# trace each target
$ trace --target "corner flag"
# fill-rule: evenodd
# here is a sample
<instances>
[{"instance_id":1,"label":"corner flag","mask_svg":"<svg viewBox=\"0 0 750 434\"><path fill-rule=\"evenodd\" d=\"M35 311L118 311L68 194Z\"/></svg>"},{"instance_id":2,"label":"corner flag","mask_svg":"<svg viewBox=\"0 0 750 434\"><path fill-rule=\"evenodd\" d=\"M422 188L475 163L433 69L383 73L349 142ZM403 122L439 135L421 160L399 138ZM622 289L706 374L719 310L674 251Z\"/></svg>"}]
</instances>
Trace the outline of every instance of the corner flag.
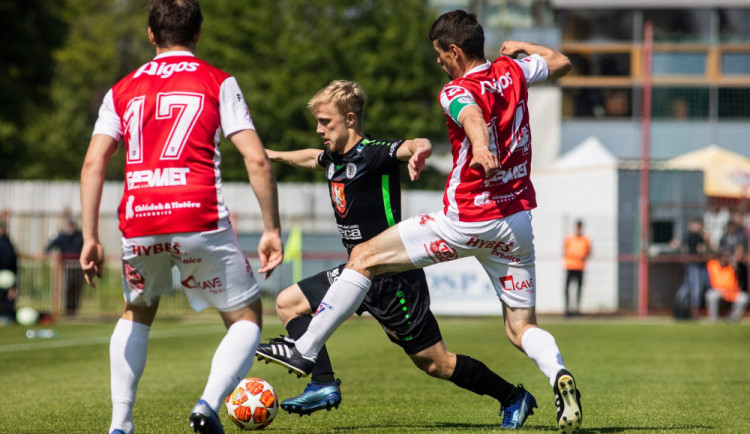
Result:
<instances>
[{"instance_id":1,"label":"corner flag","mask_svg":"<svg viewBox=\"0 0 750 434\"><path fill-rule=\"evenodd\" d=\"M300 226L296 224L289 233L284 249L284 263L292 263L293 282L297 282L302 279L302 231Z\"/></svg>"}]
</instances>

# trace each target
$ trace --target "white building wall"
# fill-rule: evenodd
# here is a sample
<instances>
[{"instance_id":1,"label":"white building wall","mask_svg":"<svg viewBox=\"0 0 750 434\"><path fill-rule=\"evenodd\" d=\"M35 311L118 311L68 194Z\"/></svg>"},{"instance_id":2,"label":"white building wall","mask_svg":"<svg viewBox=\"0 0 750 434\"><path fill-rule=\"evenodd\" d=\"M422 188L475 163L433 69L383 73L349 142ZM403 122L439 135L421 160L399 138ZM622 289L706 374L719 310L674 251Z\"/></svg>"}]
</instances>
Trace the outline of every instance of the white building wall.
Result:
<instances>
[{"instance_id":1,"label":"white building wall","mask_svg":"<svg viewBox=\"0 0 750 434\"><path fill-rule=\"evenodd\" d=\"M541 170L531 173L537 194L538 208L533 212L537 263L537 309L541 312L561 312L565 309L563 296L565 273L562 258L564 237L574 230L574 222L580 218L584 223L584 233L592 239L592 254L585 269L581 308L584 313L615 311L618 307L617 280L617 167L613 164L579 168Z\"/></svg>"},{"instance_id":2,"label":"white building wall","mask_svg":"<svg viewBox=\"0 0 750 434\"><path fill-rule=\"evenodd\" d=\"M594 251L585 276L582 310L590 312L609 311L617 308L616 261L616 169L608 167L601 168L537 171L532 174L540 206L534 213L535 242L537 255L538 311L542 313L557 313L563 310L562 295L564 273L562 267L562 244L564 237L576 218L584 219L587 233L593 238ZM80 221L79 184L72 182L21 181L0 181L0 211L10 212L10 236L20 253L27 255L39 255L49 240L59 232L62 211L68 209L76 220ZM449 264L438 264L427 269L428 279L432 288L433 306L436 314L500 314L500 304L487 276L473 259ZM326 184L279 184L279 194L283 232L287 232L298 223L306 233L337 233ZM237 215L236 222L239 232L258 232L262 227L259 208L248 183L226 183L224 187L225 200L231 211ZM100 237L108 255L119 257L120 239L116 211L122 191L121 182L109 182L105 185L101 207ZM442 208L442 191L403 191L402 204L404 218Z\"/></svg>"}]
</instances>

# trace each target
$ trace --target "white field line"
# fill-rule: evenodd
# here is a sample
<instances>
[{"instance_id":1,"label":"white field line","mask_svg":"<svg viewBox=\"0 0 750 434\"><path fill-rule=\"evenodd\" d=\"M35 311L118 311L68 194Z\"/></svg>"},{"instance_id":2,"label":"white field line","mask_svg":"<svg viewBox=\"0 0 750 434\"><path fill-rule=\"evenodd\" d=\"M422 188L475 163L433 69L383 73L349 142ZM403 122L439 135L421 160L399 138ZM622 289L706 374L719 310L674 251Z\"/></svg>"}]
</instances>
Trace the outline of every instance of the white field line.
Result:
<instances>
[{"instance_id":1,"label":"white field line","mask_svg":"<svg viewBox=\"0 0 750 434\"><path fill-rule=\"evenodd\" d=\"M0 345L0 353L5 353L38 350L43 350L55 348L62 348L93 345L108 344L110 340L110 335L105 336L96 336L81 338L66 339L62 338L35 339L27 343L3 345ZM202 325L199 327L188 327L170 330L161 330L151 331L149 335L149 340L154 339L160 339L189 336L197 336L221 333L225 329L219 325L213 326Z\"/></svg>"}]
</instances>

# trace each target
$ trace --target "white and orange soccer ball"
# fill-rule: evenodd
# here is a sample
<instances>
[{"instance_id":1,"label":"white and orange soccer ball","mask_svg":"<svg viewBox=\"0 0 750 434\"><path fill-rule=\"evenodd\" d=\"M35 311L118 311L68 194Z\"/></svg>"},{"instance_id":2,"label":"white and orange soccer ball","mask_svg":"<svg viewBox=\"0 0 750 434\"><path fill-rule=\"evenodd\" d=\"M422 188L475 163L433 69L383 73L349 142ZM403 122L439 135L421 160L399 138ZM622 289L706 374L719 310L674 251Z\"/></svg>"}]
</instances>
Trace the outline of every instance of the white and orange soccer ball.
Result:
<instances>
[{"instance_id":1,"label":"white and orange soccer ball","mask_svg":"<svg viewBox=\"0 0 750 434\"><path fill-rule=\"evenodd\" d=\"M277 394L271 385L262 379L258 378L246 378L241 380L234 390L226 399L226 406L230 419L240 428L244 430L257 430L262 429L269 425L274 419L279 409L279 402Z\"/></svg>"}]
</instances>

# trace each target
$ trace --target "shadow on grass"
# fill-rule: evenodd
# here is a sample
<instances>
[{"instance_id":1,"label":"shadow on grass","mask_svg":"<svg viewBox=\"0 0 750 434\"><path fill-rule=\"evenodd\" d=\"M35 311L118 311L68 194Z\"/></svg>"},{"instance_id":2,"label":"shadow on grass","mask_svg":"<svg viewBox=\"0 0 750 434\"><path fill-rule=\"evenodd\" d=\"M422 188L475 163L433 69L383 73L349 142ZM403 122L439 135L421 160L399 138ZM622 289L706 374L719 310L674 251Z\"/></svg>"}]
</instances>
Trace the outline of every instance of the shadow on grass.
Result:
<instances>
[{"instance_id":1,"label":"shadow on grass","mask_svg":"<svg viewBox=\"0 0 750 434\"><path fill-rule=\"evenodd\" d=\"M453 432L458 431L483 432L500 430L499 424L480 424L438 422L419 425L404 423L400 423L377 425L366 425L331 427L319 430L323 432L339 432L358 431L391 432L400 431L404 432L439 431ZM661 432L665 431L682 432L688 430L712 430L716 427L701 425L684 425L680 426L660 427L653 426L633 427L585 427L579 430L577 434L596 433L615 433L635 431L646 431ZM559 432L555 426L533 426L527 425L520 431L532 431ZM285 428L285 432L316 432L315 428L306 427L305 429L293 429ZM271 426L265 431L274 431Z\"/></svg>"}]
</instances>

